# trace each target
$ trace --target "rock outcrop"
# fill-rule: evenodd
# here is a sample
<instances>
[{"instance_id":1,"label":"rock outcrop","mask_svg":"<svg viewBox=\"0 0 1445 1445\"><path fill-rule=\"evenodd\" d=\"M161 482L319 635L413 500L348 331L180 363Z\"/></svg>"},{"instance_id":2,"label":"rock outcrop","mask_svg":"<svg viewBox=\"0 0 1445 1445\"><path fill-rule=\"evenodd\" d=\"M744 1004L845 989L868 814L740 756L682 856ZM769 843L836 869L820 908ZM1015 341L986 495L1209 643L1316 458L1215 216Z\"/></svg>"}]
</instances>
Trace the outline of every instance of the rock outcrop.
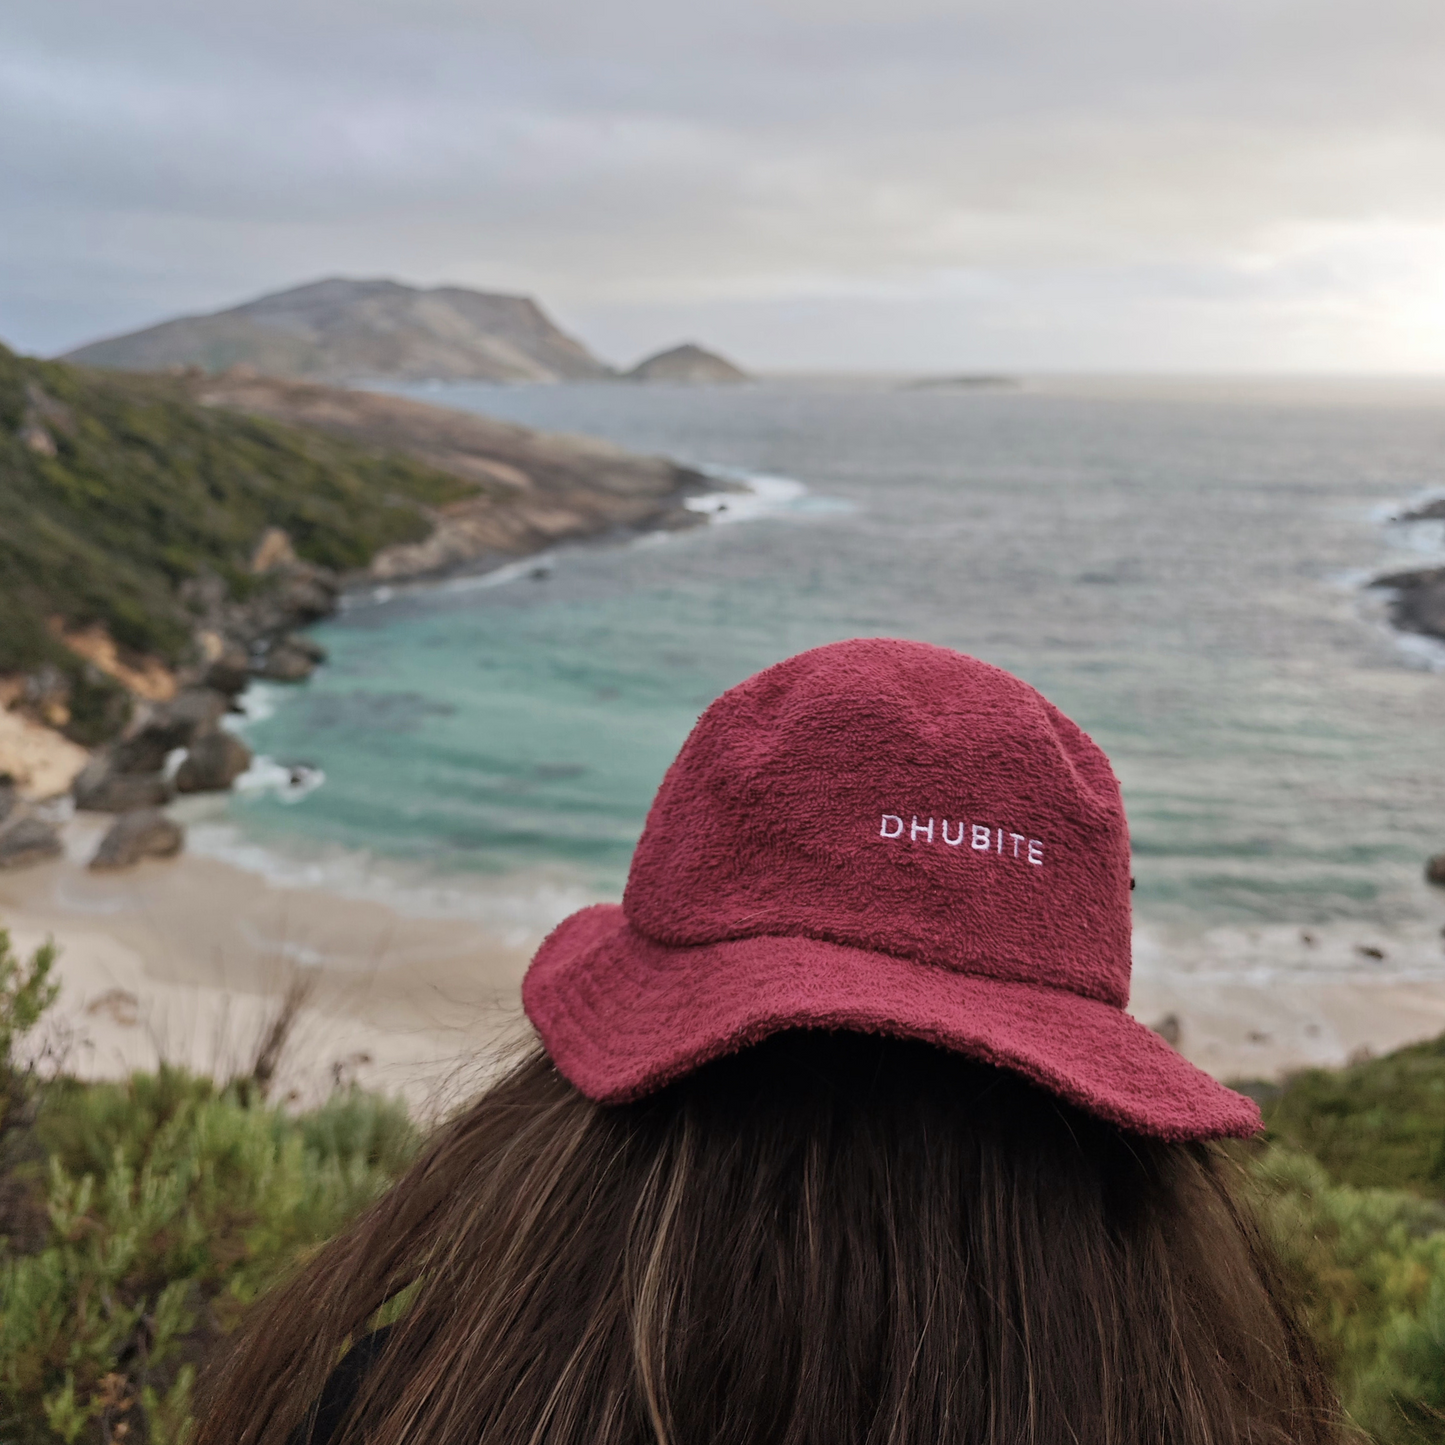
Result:
<instances>
[{"instance_id":1,"label":"rock outcrop","mask_svg":"<svg viewBox=\"0 0 1445 1445\"><path fill-rule=\"evenodd\" d=\"M1391 621L1399 629L1445 640L1445 566L1392 574L1375 580L1373 586L1393 590L1389 605Z\"/></svg>"},{"instance_id":2,"label":"rock outcrop","mask_svg":"<svg viewBox=\"0 0 1445 1445\"><path fill-rule=\"evenodd\" d=\"M545 382L609 377L612 369L559 329L531 298L448 287L418 289L392 281L333 278L269 295L224 311L174 320L82 347L63 359L93 366L138 371L191 367L214 373L242 364L268 375L338 381L378 378Z\"/></svg>"},{"instance_id":3,"label":"rock outcrop","mask_svg":"<svg viewBox=\"0 0 1445 1445\"><path fill-rule=\"evenodd\" d=\"M226 791L250 764L253 753L242 740L231 733L218 729L198 738L192 743L175 776L175 787L179 793Z\"/></svg>"},{"instance_id":4,"label":"rock outcrop","mask_svg":"<svg viewBox=\"0 0 1445 1445\"><path fill-rule=\"evenodd\" d=\"M268 680L292 683L304 681L326 657L325 649L310 639L302 636L283 634L271 643L255 671L257 676Z\"/></svg>"},{"instance_id":5,"label":"rock outcrop","mask_svg":"<svg viewBox=\"0 0 1445 1445\"><path fill-rule=\"evenodd\" d=\"M165 858L174 856L181 851L184 843L184 828L159 808L143 808L125 812L107 831L89 865L92 870L105 871L129 867L147 857Z\"/></svg>"},{"instance_id":6,"label":"rock outcrop","mask_svg":"<svg viewBox=\"0 0 1445 1445\"><path fill-rule=\"evenodd\" d=\"M13 869L33 865L60 856L63 852L63 845L58 831L53 824L36 817L22 817L0 831L0 869Z\"/></svg>"},{"instance_id":7,"label":"rock outcrop","mask_svg":"<svg viewBox=\"0 0 1445 1445\"><path fill-rule=\"evenodd\" d=\"M85 811L123 813L137 809L158 806L170 800L175 790L160 772L127 773L116 768L110 755L101 754L92 760L75 779L72 790L76 808Z\"/></svg>"},{"instance_id":8,"label":"rock outcrop","mask_svg":"<svg viewBox=\"0 0 1445 1445\"><path fill-rule=\"evenodd\" d=\"M751 379L746 373L726 359L695 344L688 343L651 355L626 373L624 379L635 382L683 385L743 384Z\"/></svg>"}]
</instances>

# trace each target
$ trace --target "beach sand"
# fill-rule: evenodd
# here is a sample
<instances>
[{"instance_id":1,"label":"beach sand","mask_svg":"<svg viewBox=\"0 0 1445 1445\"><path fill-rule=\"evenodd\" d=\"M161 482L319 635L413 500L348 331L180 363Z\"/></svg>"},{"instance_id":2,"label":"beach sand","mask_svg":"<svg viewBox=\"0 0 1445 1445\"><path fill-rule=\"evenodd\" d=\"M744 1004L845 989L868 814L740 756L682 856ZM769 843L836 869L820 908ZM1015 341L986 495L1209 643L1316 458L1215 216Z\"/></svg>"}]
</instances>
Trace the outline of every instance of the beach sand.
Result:
<instances>
[{"instance_id":1,"label":"beach sand","mask_svg":"<svg viewBox=\"0 0 1445 1445\"><path fill-rule=\"evenodd\" d=\"M383 903L279 884L228 863L191 855L145 862L121 873L90 873L84 865L109 820L82 814L64 826L67 857L14 873L0 873L0 922L23 953L52 937L61 951L56 973L63 989L41 1041L54 1063L82 1077L115 1077L165 1060L224 1078L248 1071L288 989L300 978L309 985L273 1088L273 1097L313 1103L342 1081L402 1094L425 1113L472 1089L527 1030L519 1002L519 983L535 940L505 940L473 921L408 916Z\"/></svg>"},{"instance_id":2,"label":"beach sand","mask_svg":"<svg viewBox=\"0 0 1445 1445\"><path fill-rule=\"evenodd\" d=\"M247 1072L287 990L300 977L309 983L272 1095L309 1104L347 1080L404 1096L421 1114L435 1113L477 1088L499 1061L531 1035L518 1003L520 979L541 934L462 918L418 917L379 900L284 884L233 864L195 855L145 863L120 874L92 874L83 866L109 819L82 814L65 824L66 858L0 877L0 922L24 951L52 936L59 946L62 994L42 1042L52 1062L84 1077L115 1077L168 1060L224 1078ZM1220 930L1188 943L1140 933L1132 1012L1150 1026L1172 1013L1179 1019L1181 1052L1220 1078L1273 1078L1307 1065L1339 1065L1364 1051L1380 1052L1445 1031L1445 959L1436 925L1423 921L1412 935L1391 935L1383 961L1359 952L1375 945L1362 928L1344 925L1307 932L1282 928Z\"/></svg>"}]
</instances>

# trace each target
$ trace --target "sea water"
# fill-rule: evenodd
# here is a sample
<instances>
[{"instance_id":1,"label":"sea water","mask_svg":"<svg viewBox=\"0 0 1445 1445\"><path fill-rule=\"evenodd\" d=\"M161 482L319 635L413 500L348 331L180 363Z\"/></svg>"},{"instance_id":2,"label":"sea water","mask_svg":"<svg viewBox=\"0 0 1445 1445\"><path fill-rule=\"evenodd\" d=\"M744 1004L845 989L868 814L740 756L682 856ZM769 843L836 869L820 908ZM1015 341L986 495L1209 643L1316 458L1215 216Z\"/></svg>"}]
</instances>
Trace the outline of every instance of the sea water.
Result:
<instances>
[{"instance_id":1,"label":"sea water","mask_svg":"<svg viewBox=\"0 0 1445 1445\"><path fill-rule=\"evenodd\" d=\"M422 399L555 430L589 433L756 483L754 495L714 498L708 525L631 542L570 546L491 575L360 594L316 633L331 659L304 687L255 689L245 734L264 759L197 844L296 876L298 868L392 894L413 908L488 910L517 939L534 936L580 902L617 898L655 786L699 713L722 690L783 656L839 638L888 634L955 647L1024 676L1093 735L1115 762L1131 819L1138 919L1181 936L1234 926L1347 927L1375 936L1445 918L1445 902L1420 881L1424 858L1445 848L1445 684L1435 646L1393 634L1371 576L1439 558L1440 527L1393 522L1403 505L1445 488L1445 387L1031 383L1012 390L914 390L867 380L696 389L611 385L421 388Z\"/></svg>"}]
</instances>

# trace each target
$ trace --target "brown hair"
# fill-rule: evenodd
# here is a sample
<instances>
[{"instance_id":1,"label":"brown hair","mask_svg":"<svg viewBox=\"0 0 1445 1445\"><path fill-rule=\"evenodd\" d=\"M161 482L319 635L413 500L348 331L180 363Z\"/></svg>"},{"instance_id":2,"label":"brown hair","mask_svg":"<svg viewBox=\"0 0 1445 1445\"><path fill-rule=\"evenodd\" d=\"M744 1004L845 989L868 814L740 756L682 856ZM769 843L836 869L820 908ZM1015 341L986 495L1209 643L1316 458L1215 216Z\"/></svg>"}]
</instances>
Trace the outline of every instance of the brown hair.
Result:
<instances>
[{"instance_id":1,"label":"brown hair","mask_svg":"<svg viewBox=\"0 0 1445 1445\"><path fill-rule=\"evenodd\" d=\"M1333 1439L1333 1400L1257 1230L1230 1188L1231 1163L1212 1145L1167 1143L1121 1132L1007 1073L918 1043L852 1034L790 1033L713 1064L638 1104L604 1107L589 1102L535 1052L443 1130L407 1176L294 1280L259 1304L212 1389L196 1445L281 1445L305 1423L333 1366L383 1303L410 1285L415 1291L335 1439L396 1445L1124 1445L1201 1445Z\"/></svg>"}]
</instances>

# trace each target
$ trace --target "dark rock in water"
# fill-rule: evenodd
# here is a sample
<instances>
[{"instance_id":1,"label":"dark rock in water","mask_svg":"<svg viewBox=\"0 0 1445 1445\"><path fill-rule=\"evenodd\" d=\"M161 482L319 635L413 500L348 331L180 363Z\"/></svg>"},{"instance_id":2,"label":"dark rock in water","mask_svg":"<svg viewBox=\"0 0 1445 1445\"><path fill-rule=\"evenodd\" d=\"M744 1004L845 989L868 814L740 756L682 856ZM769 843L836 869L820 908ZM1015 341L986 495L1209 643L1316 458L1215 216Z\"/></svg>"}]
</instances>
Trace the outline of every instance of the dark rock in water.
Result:
<instances>
[{"instance_id":1,"label":"dark rock in water","mask_svg":"<svg viewBox=\"0 0 1445 1445\"><path fill-rule=\"evenodd\" d=\"M1395 594L1390 603L1391 623L1403 630L1445 639L1445 566L1394 574L1377 579L1371 586L1393 589Z\"/></svg>"},{"instance_id":2,"label":"dark rock in water","mask_svg":"<svg viewBox=\"0 0 1445 1445\"><path fill-rule=\"evenodd\" d=\"M295 636L285 636L276 640L267 651L265 658L256 674L268 680L286 682L300 682L308 678L319 663L325 660L325 650L307 638Z\"/></svg>"},{"instance_id":3,"label":"dark rock in water","mask_svg":"<svg viewBox=\"0 0 1445 1445\"><path fill-rule=\"evenodd\" d=\"M46 861L63 854L63 846L57 829L51 824L34 817L21 819L0 832L0 868L19 868Z\"/></svg>"},{"instance_id":4,"label":"dark rock in water","mask_svg":"<svg viewBox=\"0 0 1445 1445\"><path fill-rule=\"evenodd\" d=\"M250 657L246 650L237 645L228 648L208 666L203 680L206 686L229 696L235 696L244 690L250 678Z\"/></svg>"},{"instance_id":5,"label":"dark rock in water","mask_svg":"<svg viewBox=\"0 0 1445 1445\"><path fill-rule=\"evenodd\" d=\"M9 773L0 774L0 823L4 822L14 809L18 798L18 794L12 777Z\"/></svg>"},{"instance_id":6,"label":"dark rock in water","mask_svg":"<svg viewBox=\"0 0 1445 1445\"><path fill-rule=\"evenodd\" d=\"M235 735L223 730L216 730L199 737L192 745L176 774L175 785L180 793L226 790L250 766L252 751Z\"/></svg>"},{"instance_id":7,"label":"dark rock in water","mask_svg":"<svg viewBox=\"0 0 1445 1445\"><path fill-rule=\"evenodd\" d=\"M92 759L77 776L71 788L77 809L89 811L123 813L134 809L158 806L170 800L173 792L171 785L159 772L131 773L116 771L108 757Z\"/></svg>"},{"instance_id":8,"label":"dark rock in water","mask_svg":"<svg viewBox=\"0 0 1445 1445\"><path fill-rule=\"evenodd\" d=\"M1445 853L1440 853L1432 856L1426 863L1425 876L1427 882L1436 886L1445 887Z\"/></svg>"},{"instance_id":9,"label":"dark rock in water","mask_svg":"<svg viewBox=\"0 0 1445 1445\"><path fill-rule=\"evenodd\" d=\"M1413 522L1445 519L1445 498L1437 498L1426 504L1401 515L1398 520L1402 522Z\"/></svg>"},{"instance_id":10,"label":"dark rock in water","mask_svg":"<svg viewBox=\"0 0 1445 1445\"><path fill-rule=\"evenodd\" d=\"M184 842L184 829L159 808L142 808L125 812L108 830L89 865L93 870L105 870L129 867L146 857L172 857L180 851Z\"/></svg>"}]
</instances>

